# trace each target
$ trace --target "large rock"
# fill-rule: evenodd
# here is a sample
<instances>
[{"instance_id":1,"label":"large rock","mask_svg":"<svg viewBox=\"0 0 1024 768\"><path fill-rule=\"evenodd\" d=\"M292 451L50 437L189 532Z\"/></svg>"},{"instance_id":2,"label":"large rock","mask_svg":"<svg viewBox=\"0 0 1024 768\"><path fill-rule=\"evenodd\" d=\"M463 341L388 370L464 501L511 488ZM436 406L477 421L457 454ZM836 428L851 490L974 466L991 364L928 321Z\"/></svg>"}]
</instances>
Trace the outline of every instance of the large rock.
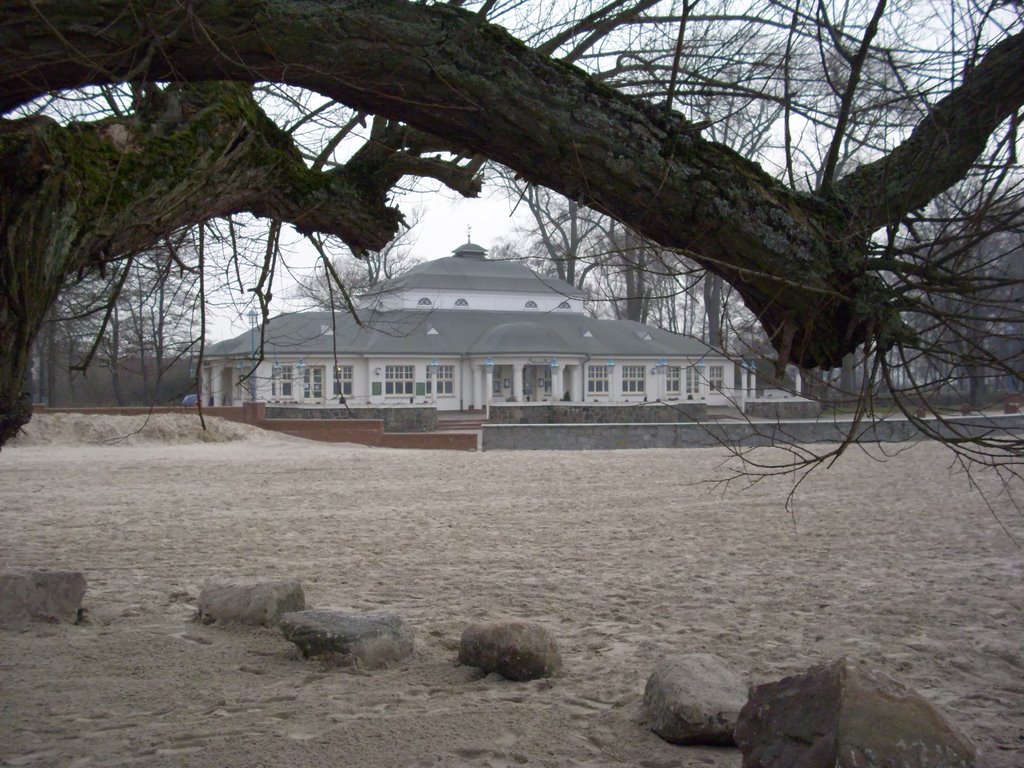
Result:
<instances>
[{"instance_id":1,"label":"large rock","mask_svg":"<svg viewBox=\"0 0 1024 768\"><path fill-rule=\"evenodd\" d=\"M31 621L66 622L78 622L81 616L81 604L87 585L84 574L79 571L24 568L13 568L0 574L0 626L19 626Z\"/></svg>"},{"instance_id":2,"label":"large rock","mask_svg":"<svg viewBox=\"0 0 1024 768\"><path fill-rule=\"evenodd\" d=\"M524 681L553 675L561 667L561 660L555 639L545 628L535 623L521 622L473 623L464 629L461 637L458 660L462 664L481 668L487 672L495 672L511 680Z\"/></svg>"},{"instance_id":3,"label":"large rock","mask_svg":"<svg viewBox=\"0 0 1024 768\"><path fill-rule=\"evenodd\" d=\"M411 655L414 649L414 633L399 615L387 612L356 613L334 610L317 609L284 614L280 620L280 626L286 638L297 645L304 657L323 655L335 655L354 658L364 669L373 669Z\"/></svg>"},{"instance_id":4,"label":"large rock","mask_svg":"<svg viewBox=\"0 0 1024 768\"><path fill-rule=\"evenodd\" d=\"M205 623L224 622L256 625L275 626L283 613L305 610L304 592L300 582L294 579L239 581L210 581L203 585L198 600L199 619Z\"/></svg>"},{"instance_id":5,"label":"large rock","mask_svg":"<svg viewBox=\"0 0 1024 768\"><path fill-rule=\"evenodd\" d=\"M802 674L753 688L740 714L735 736L743 755L743 768L975 768L980 762L974 745L948 722L938 709L912 690L885 675L868 673L846 658L831 664L815 667Z\"/></svg>"},{"instance_id":6,"label":"large rock","mask_svg":"<svg viewBox=\"0 0 1024 768\"><path fill-rule=\"evenodd\" d=\"M710 654L680 654L666 658L657 665L647 681L643 702L651 730L670 743L690 745L730 745L735 744L733 734L739 713L747 698L747 682L721 658Z\"/></svg>"}]
</instances>

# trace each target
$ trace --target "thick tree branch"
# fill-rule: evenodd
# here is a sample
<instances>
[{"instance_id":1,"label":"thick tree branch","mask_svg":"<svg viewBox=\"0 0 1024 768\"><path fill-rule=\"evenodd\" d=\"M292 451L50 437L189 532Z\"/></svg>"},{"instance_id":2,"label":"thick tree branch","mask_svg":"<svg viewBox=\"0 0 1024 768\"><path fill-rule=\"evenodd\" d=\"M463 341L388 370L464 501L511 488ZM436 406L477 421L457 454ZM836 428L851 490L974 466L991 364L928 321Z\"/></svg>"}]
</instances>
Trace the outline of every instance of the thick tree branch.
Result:
<instances>
[{"instance_id":1,"label":"thick tree branch","mask_svg":"<svg viewBox=\"0 0 1024 768\"><path fill-rule=\"evenodd\" d=\"M705 141L687 120L605 87L581 71L536 53L497 27L482 22L460 38L474 16L457 8L392 0L265 1L258 3L212 0L170 4L156 0L89 2L82 0L14 0L5 4L5 22L0 28L0 108L9 109L47 91L128 79L277 81L311 89L361 110L401 121L510 166L529 181L547 186L616 218L667 248L683 249L735 286L778 346L790 338L789 359L805 367L837 365L845 353L869 340L885 348L903 332L889 289L867 269L865 257L870 231L961 178L991 131L1022 102L1020 35L1003 42L982 61L962 89L943 100L908 142L884 160L835 185L836 196L797 195L724 146ZM306 230L332 226L325 213L331 193L350 194L359 180L340 176L334 189L316 189L314 210L271 211ZM369 226L363 237L367 247L384 245L383 226Z\"/></svg>"},{"instance_id":2,"label":"thick tree branch","mask_svg":"<svg viewBox=\"0 0 1024 768\"><path fill-rule=\"evenodd\" d=\"M922 207L965 176L984 151L994 131L1024 106L1024 33L1017 33L994 46L966 76L962 85L936 104L914 130L909 138L885 157L856 169L835 184L834 191L855 215L855 224L868 231L898 222L907 212Z\"/></svg>"}]
</instances>

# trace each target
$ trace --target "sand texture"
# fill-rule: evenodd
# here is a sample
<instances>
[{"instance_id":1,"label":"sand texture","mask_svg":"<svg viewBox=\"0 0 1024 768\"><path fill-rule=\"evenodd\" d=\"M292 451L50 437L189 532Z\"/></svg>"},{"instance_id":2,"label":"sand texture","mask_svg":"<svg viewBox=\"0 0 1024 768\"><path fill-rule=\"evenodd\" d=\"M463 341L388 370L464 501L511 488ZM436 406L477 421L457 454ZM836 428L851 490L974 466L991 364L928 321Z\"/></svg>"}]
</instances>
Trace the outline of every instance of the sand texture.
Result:
<instances>
[{"instance_id":1,"label":"sand texture","mask_svg":"<svg viewBox=\"0 0 1024 768\"><path fill-rule=\"evenodd\" d=\"M83 569L88 579L86 623L0 632L0 764L22 766L377 767L393 766L740 767L738 750L671 746L652 734L640 719L646 677L665 654L715 652L756 683L846 655L919 689L983 748L993 768L1024 766L1024 554L1024 520L993 475L976 478L988 501L955 470L944 447L922 444L883 461L857 450L798 486L793 513L784 507L792 478L769 479L750 488L702 486L735 462L723 449L591 452L492 452L402 451L284 439L213 420L213 436L199 437L192 416L159 417L124 441L124 421L52 415L32 421L28 436L0 453L0 568L20 565ZM416 650L410 658L374 672L301 658L276 629L205 626L191 620L200 586L209 578L298 577L310 607L397 611L416 632ZM553 679L518 684L456 664L458 639L466 623L506 618L540 622L555 634L565 665Z\"/></svg>"}]
</instances>

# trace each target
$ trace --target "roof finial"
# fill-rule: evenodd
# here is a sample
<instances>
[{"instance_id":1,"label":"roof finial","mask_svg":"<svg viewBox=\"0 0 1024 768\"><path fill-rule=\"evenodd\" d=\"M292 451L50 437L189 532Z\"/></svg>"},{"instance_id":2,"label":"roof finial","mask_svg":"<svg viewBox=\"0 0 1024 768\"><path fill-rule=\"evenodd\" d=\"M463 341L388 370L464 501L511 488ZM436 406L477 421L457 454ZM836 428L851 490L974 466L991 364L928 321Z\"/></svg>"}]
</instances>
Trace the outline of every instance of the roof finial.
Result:
<instances>
[{"instance_id":1,"label":"roof finial","mask_svg":"<svg viewBox=\"0 0 1024 768\"><path fill-rule=\"evenodd\" d=\"M471 225L467 225L467 244L471 243Z\"/></svg>"}]
</instances>

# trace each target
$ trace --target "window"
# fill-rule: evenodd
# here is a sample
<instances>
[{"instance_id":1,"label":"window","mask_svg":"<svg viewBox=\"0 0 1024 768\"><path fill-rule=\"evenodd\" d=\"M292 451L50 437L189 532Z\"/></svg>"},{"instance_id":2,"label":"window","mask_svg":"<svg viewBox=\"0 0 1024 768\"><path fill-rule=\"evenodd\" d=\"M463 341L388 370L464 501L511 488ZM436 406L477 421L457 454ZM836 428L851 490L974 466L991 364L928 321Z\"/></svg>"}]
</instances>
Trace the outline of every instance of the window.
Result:
<instances>
[{"instance_id":1,"label":"window","mask_svg":"<svg viewBox=\"0 0 1024 768\"><path fill-rule=\"evenodd\" d=\"M530 300L525 303L525 308L530 309L537 309L538 307L537 303L532 300Z\"/></svg>"},{"instance_id":2,"label":"window","mask_svg":"<svg viewBox=\"0 0 1024 768\"><path fill-rule=\"evenodd\" d=\"M467 300L463 298L458 298L455 302L454 306L459 307L468 307L469 305Z\"/></svg>"},{"instance_id":3,"label":"window","mask_svg":"<svg viewBox=\"0 0 1024 768\"><path fill-rule=\"evenodd\" d=\"M353 377L353 365L340 365L335 367L334 388L332 393L336 396L343 396L347 397L352 395Z\"/></svg>"},{"instance_id":4,"label":"window","mask_svg":"<svg viewBox=\"0 0 1024 768\"><path fill-rule=\"evenodd\" d=\"M699 372L697 368L692 366L686 368L686 395L699 395L700 391L700 385Z\"/></svg>"},{"instance_id":5,"label":"window","mask_svg":"<svg viewBox=\"0 0 1024 768\"><path fill-rule=\"evenodd\" d=\"M428 297L419 298L418 305L423 306L431 306L432 302Z\"/></svg>"},{"instance_id":6,"label":"window","mask_svg":"<svg viewBox=\"0 0 1024 768\"><path fill-rule=\"evenodd\" d=\"M271 393L272 397L292 397L292 366L287 366L275 365L272 370Z\"/></svg>"},{"instance_id":7,"label":"window","mask_svg":"<svg viewBox=\"0 0 1024 768\"><path fill-rule=\"evenodd\" d=\"M643 393L645 390L646 372L646 367L642 365L624 365L622 368L622 393Z\"/></svg>"},{"instance_id":8,"label":"window","mask_svg":"<svg viewBox=\"0 0 1024 768\"><path fill-rule=\"evenodd\" d=\"M385 367L385 395L413 395L414 391L414 366L408 365L389 365Z\"/></svg>"},{"instance_id":9,"label":"window","mask_svg":"<svg viewBox=\"0 0 1024 768\"><path fill-rule=\"evenodd\" d=\"M720 365L709 365L709 388L713 391L721 391L724 386L724 366Z\"/></svg>"},{"instance_id":10,"label":"window","mask_svg":"<svg viewBox=\"0 0 1024 768\"><path fill-rule=\"evenodd\" d=\"M438 395L449 395L453 394L454 365L439 365L437 368L437 374L436 379ZM433 376L433 369L428 365L427 372L427 386L426 390L429 395L432 392Z\"/></svg>"},{"instance_id":11,"label":"window","mask_svg":"<svg viewBox=\"0 0 1024 768\"><path fill-rule=\"evenodd\" d=\"M681 376L681 368L678 366L667 366L666 371L666 392L672 394L680 394Z\"/></svg>"},{"instance_id":12,"label":"window","mask_svg":"<svg viewBox=\"0 0 1024 768\"><path fill-rule=\"evenodd\" d=\"M587 367L587 389L588 393L599 394L605 394L609 392L608 379L608 370L607 366L601 365L592 365Z\"/></svg>"},{"instance_id":13,"label":"window","mask_svg":"<svg viewBox=\"0 0 1024 768\"><path fill-rule=\"evenodd\" d=\"M561 310L566 310L570 309L570 303L567 301L563 301L558 305L556 309Z\"/></svg>"},{"instance_id":14,"label":"window","mask_svg":"<svg viewBox=\"0 0 1024 768\"><path fill-rule=\"evenodd\" d=\"M305 368L303 375L303 399L323 399L324 368L319 366Z\"/></svg>"}]
</instances>

